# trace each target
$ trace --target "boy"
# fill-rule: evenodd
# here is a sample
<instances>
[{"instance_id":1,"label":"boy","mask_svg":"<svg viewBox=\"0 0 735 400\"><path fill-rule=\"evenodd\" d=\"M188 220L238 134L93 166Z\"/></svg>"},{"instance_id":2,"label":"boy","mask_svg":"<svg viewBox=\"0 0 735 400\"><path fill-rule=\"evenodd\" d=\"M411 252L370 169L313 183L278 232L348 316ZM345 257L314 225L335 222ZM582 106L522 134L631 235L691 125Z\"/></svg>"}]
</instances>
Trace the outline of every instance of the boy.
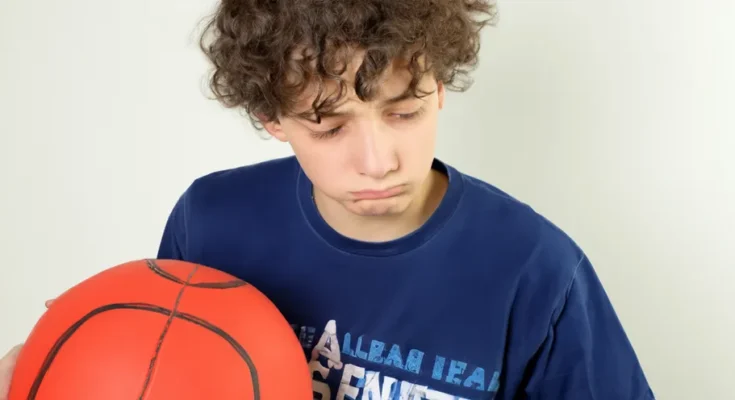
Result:
<instances>
[{"instance_id":1,"label":"boy","mask_svg":"<svg viewBox=\"0 0 735 400\"><path fill-rule=\"evenodd\" d=\"M496 11L487 0L291 0L223 0L204 36L201 46L215 66L211 84L214 94L225 105L244 109L256 127L291 145L295 156L213 173L195 180L177 202L165 226L158 257L185 260L217 268L249 281L275 302L297 332L311 366L315 399L596 399L654 399L631 345L587 257L568 236L529 207L487 183L461 173L434 157L437 118L447 89L464 90L463 80L476 63L480 31Z\"/></svg>"}]
</instances>

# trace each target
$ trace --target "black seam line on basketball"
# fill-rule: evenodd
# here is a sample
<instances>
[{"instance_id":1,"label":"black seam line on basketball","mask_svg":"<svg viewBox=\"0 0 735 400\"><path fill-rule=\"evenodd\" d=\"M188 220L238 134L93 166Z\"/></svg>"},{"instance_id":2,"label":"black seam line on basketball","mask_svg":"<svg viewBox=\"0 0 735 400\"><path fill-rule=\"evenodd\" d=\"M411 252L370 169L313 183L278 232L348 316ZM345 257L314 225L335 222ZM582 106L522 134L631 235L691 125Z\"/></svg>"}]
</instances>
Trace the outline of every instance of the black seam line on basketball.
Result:
<instances>
[{"instance_id":1,"label":"black seam line on basketball","mask_svg":"<svg viewBox=\"0 0 735 400\"><path fill-rule=\"evenodd\" d=\"M172 322L178 309L181 299L189 283L195 274L199 267L195 265L190 272L178 293L172 308L172 312L168 318L160 335L153 355L150 361L148 371L145 378L143 386L140 393L139 400L143 400L151 379L164 340L170 328Z\"/></svg>"},{"instance_id":2,"label":"black seam line on basketball","mask_svg":"<svg viewBox=\"0 0 735 400\"><path fill-rule=\"evenodd\" d=\"M47 355L35 379L26 400L35 400L40 386L52 363L63 346L74 333L85 323L90 319L95 316L108 311L125 309L130 310L136 310L152 312L167 316L175 315L173 317L192 323L210 331L228 342L248 366L250 372L253 388L254 400L260 400L259 378L255 365L244 347L225 331L207 321L193 315L179 312L175 313L167 308L145 303L117 303L99 307L91 311L80 319L66 330L57 340Z\"/></svg>"},{"instance_id":3,"label":"black seam line on basketball","mask_svg":"<svg viewBox=\"0 0 735 400\"><path fill-rule=\"evenodd\" d=\"M224 289L240 287L247 285L247 282L237 279L232 281L220 282L211 282L189 283L190 287L213 289ZM150 259L146 259L146 263L151 270L158 275L166 279L180 284L184 284L184 281L164 270L157 264L155 260Z\"/></svg>"}]
</instances>

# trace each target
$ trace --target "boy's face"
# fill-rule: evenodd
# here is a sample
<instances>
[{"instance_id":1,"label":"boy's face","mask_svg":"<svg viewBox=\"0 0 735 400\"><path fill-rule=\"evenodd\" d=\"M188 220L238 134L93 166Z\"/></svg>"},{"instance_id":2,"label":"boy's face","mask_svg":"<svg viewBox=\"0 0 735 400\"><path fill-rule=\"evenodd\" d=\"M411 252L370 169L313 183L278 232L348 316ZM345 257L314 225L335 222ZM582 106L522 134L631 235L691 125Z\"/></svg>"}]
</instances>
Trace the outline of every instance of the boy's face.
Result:
<instances>
[{"instance_id":1,"label":"boy's face","mask_svg":"<svg viewBox=\"0 0 735 400\"><path fill-rule=\"evenodd\" d=\"M363 55L357 54L344 75L350 90L334 110L337 115L323 118L320 124L297 117L283 117L276 121L264 123L265 129L276 138L290 144L301 166L314 185L315 195L329 207L339 205L356 216L399 216L413 204L422 202L430 189L427 187L434 155L438 113L444 102L444 87L430 75L425 75L418 88L433 94L420 98L412 97L395 102L389 101L404 93L410 81L409 71L398 67L388 68L379 85L380 89L377 97L369 102L361 102L354 93L354 74L361 62ZM310 110L315 93L305 93L301 100L298 112Z\"/></svg>"}]
</instances>

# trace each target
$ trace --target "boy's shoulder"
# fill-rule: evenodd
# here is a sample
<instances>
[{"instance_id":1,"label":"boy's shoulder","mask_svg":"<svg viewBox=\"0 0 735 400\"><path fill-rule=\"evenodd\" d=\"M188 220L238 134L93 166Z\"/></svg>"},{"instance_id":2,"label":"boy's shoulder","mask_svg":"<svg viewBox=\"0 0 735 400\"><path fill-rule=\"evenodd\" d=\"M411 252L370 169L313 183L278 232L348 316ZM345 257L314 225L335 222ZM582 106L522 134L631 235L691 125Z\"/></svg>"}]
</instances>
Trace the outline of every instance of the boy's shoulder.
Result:
<instances>
[{"instance_id":1,"label":"boy's shoulder","mask_svg":"<svg viewBox=\"0 0 735 400\"><path fill-rule=\"evenodd\" d=\"M555 261L543 263L553 269L578 263L584 254L574 240L562 229L527 203L515 197L496 185L461 171L450 165L437 160L437 164L446 170L461 186L453 216L446 224L461 224L462 237L475 237L485 241L484 245L503 247L508 251L518 251L517 257L533 256ZM212 172L198 177L187 189L184 195L189 211L202 216L211 214L222 215L223 210L235 211L241 215L253 212L262 217L269 212L288 213L281 205L286 206L296 199L297 183L303 173L295 156L288 156Z\"/></svg>"},{"instance_id":2,"label":"boy's shoulder","mask_svg":"<svg viewBox=\"0 0 735 400\"><path fill-rule=\"evenodd\" d=\"M259 206L263 203L276 205L273 199L284 199L288 192L293 192L298 175L299 167L294 156L267 160L245 165L210 172L195 178L183 192L180 201L186 203L190 212L206 214L208 210L219 210L227 206L233 206L240 212L244 212L255 206Z\"/></svg>"},{"instance_id":3,"label":"boy's shoulder","mask_svg":"<svg viewBox=\"0 0 735 400\"><path fill-rule=\"evenodd\" d=\"M194 179L189 189L198 193L211 193L217 195L222 195L222 191L228 192L241 190L243 186L254 185L271 188L288 183L289 178L296 179L299 169L298 163L294 155L257 162L250 164L210 172Z\"/></svg>"},{"instance_id":4,"label":"boy's shoulder","mask_svg":"<svg viewBox=\"0 0 735 400\"><path fill-rule=\"evenodd\" d=\"M589 273L593 268L587 254L568 232L563 229L549 217L541 213L529 203L518 198L503 189L484 180L462 173L464 195L457 213L463 223L454 227L460 241L469 241L475 244L463 253L467 256L486 260L485 266L478 265L475 270L478 281L493 282L503 281L514 288L516 298L529 307L527 312L539 313L541 309L551 312L563 304L570 287L584 277L580 272Z\"/></svg>"},{"instance_id":5,"label":"boy's shoulder","mask_svg":"<svg viewBox=\"0 0 735 400\"><path fill-rule=\"evenodd\" d=\"M474 222L468 225L468 229L474 230L473 234L491 238L509 251L518 250L518 257L528 257L529 261L545 261L534 265L544 265L558 273L560 268L570 273L585 257L583 250L571 236L549 217L539 212L536 208L499 187L476 177L462 173L463 180L465 184L463 206L467 215L471 215Z\"/></svg>"},{"instance_id":6,"label":"boy's shoulder","mask_svg":"<svg viewBox=\"0 0 735 400\"><path fill-rule=\"evenodd\" d=\"M519 244L524 243L540 243L576 257L581 257L581 251L572 238L556 224L532 206L501 188L475 176L461 171L450 165L438 160L436 164L442 166L452 178L460 181L461 191L454 214L454 219L463 219L470 222L464 226L465 232ZM189 203L197 208L211 208L229 203L238 205L242 208L258 203L274 204L285 198L294 197L298 180L303 173L295 156L287 156L211 172L196 178L186 190L185 195Z\"/></svg>"}]
</instances>

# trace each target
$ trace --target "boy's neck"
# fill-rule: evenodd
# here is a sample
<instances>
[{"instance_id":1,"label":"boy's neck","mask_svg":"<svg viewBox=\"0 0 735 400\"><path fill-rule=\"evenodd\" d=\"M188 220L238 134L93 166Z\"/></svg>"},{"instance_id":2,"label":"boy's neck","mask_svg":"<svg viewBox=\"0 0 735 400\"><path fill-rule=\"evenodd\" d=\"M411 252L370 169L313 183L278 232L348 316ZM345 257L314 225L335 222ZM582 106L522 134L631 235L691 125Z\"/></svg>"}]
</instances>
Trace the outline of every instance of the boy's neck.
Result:
<instances>
[{"instance_id":1,"label":"boy's neck","mask_svg":"<svg viewBox=\"0 0 735 400\"><path fill-rule=\"evenodd\" d=\"M337 203L327 199L318 191L314 193L314 199L321 215L332 228L344 236L357 240L368 242L383 242L397 239L411 233L421 227L434 212L439 205L448 187L448 179L444 174L432 169L426 180L408 208L402 213L398 215L369 217L359 216L349 212L343 207Z\"/></svg>"}]
</instances>

